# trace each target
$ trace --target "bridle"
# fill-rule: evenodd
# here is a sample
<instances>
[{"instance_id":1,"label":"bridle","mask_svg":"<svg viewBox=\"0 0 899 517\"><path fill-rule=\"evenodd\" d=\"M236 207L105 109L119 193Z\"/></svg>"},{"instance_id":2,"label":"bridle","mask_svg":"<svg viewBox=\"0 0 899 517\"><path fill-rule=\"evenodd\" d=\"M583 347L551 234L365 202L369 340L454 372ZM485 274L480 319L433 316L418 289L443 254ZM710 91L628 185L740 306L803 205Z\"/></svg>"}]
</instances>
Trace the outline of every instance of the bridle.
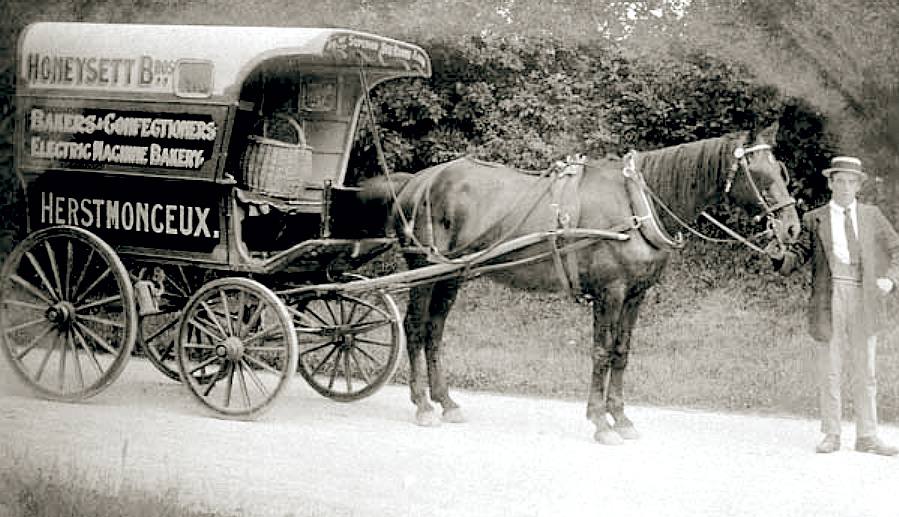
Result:
<instances>
[{"instance_id":1,"label":"bridle","mask_svg":"<svg viewBox=\"0 0 899 517\"><path fill-rule=\"evenodd\" d=\"M685 221L671 210L648 186L636 169L635 159L637 151L631 151L625 156L623 173L627 178L640 177L638 183L649 195L653 200L681 226L698 237L706 241L723 243L732 242L738 242L760 253L766 253L763 249L752 242L752 240L773 235L782 246L777 227L783 224L776 216L777 212L783 209L796 204L796 200L791 196L784 200L773 205L768 202L765 195L759 188L750 170L748 156L753 153L773 149L770 144L758 144L747 148L740 146L734 149L733 154L736 160L729 168L724 189L724 194L730 194L737 175L742 171L745 175L751 190L755 196L761 212L752 218L755 223L759 223L763 218L767 221L765 230L749 237L743 236L714 217L704 210L700 214L728 235L728 239L715 238L704 234ZM788 172L783 162L777 161L785 180L789 182Z\"/></svg>"}]
</instances>

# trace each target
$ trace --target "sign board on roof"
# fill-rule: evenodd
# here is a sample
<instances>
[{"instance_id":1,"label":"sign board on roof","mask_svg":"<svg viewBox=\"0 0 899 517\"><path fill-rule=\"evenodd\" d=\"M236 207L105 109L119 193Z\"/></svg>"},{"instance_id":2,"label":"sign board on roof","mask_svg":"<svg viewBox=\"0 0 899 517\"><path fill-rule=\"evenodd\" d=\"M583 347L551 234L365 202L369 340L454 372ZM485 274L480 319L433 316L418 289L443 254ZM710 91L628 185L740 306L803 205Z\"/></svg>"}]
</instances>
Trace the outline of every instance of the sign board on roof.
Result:
<instances>
[{"instance_id":1,"label":"sign board on roof","mask_svg":"<svg viewBox=\"0 0 899 517\"><path fill-rule=\"evenodd\" d=\"M244 79L259 64L271 58L287 57L329 66L354 68L362 64L371 70L374 77L430 76L431 70L428 55L417 46L377 35L340 29L213 26L102 24L52 22L32 24L24 31L19 48L19 91L49 90L171 94L183 97L235 97Z\"/></svg>"}]
</instances>

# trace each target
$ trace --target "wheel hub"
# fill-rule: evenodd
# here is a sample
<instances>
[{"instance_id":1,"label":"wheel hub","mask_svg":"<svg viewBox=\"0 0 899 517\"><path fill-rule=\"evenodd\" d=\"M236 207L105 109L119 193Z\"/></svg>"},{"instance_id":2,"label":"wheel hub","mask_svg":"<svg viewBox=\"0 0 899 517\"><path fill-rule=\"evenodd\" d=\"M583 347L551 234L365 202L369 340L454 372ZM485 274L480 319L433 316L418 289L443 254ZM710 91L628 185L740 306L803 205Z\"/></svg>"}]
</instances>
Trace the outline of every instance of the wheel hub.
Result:
<instances>
[{"instance_id":1,"label":"wheel hub","mask_svg":"<svg viewBox=\"0 0 899 517\"><path fill-rule=\"evenodd\" d=\"M48 308L45 314L46 319L52 323L59 326L67 325L72 321L72 317L75 313L74 305L66 301L61 301Z\"/></svg>"},{"instance_id":2,"label":"wheel hub","mask_svg":"<svg viewBox=\"0 0 899 517\"><path fill-rule=\"evenodd\" d=\"M220 344L216 347L215 351L218 356L234 361L241 359L245 351L245 347L241 339L235 336L231 336L227 338Z\"/></svg>"}]
</instances>

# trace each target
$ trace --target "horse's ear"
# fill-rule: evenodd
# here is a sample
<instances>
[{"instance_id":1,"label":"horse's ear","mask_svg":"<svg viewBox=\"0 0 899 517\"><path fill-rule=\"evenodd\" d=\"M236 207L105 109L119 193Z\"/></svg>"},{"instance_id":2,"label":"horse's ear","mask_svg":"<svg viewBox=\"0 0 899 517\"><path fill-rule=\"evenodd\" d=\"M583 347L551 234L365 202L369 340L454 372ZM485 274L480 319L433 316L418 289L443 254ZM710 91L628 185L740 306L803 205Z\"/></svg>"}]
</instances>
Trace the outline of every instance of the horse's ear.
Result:
<instances>
[{"instance_id":1,"label":"horse's ear","mask_svg":"<svg viewBox=\"0 0 899 517\"><path fill-rule=\"evenodd\" d=\"M772 146L776 146L776 137L779 127L778 121L774 123L767 127L759 131L756 136L756 141L768 144Z\"/></svg>"}]
</instances>

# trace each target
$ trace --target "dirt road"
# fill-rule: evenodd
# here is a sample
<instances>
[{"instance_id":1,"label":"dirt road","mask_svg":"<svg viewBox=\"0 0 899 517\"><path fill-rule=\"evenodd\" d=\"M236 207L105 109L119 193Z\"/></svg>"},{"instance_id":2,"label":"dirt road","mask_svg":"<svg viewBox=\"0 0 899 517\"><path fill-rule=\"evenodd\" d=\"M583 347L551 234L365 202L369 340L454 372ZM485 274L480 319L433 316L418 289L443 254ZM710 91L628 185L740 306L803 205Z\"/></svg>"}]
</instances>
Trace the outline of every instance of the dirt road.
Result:
<instances>
[{"instance_id":1,"label":"dirt road","mask_svg":"<svg viewBox=\"0 0 899 517\"><path fill-rule=\"evenodd\" d=\"M223 510L243 510L246 515L463 516L786 516L893 517L899 514L899 458L884 458L845 450L833 455L816 455L812 448L818 436L815 422L795 419L753 417L636 407L630 413L645 437L616 448L594 444L582 403L541 400L459 392L457 399L465 409L470 422L427 429L414 426L405 386L390 386L364 401L343 405L318 397L297 377L286 396L259 421L248 423L208 417L179 384L167 381L141 360L133 360L115 385L88 403L66 404L37 400L17 385L5 364L0 365L0 443L8 466L13 455L35 465L62 472L78 472L90 486L116 490L119 483L136 484L154 492L174 488L186 504L199 503ZM899 444L899 428L883 427L883 438ZM847 422L843 433L851 448L854 427Z\"/></svg>"}]
</instances>

